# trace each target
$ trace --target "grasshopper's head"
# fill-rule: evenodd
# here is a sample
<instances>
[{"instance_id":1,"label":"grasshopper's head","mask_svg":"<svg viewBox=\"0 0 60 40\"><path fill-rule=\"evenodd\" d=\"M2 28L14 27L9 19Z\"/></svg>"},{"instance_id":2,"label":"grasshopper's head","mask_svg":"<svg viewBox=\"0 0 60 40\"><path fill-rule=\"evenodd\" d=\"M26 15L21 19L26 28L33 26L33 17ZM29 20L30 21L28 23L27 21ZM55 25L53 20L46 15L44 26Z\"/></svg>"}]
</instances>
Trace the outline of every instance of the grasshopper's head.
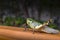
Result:
<instances>
[{"instance_id":1,"label":"grasshopper's head","mask_svg":"<svg viewBox=\"0 0 60 40\"><path fill-rule=\"evenodd\" d=\"M26 20L28 25L32 23L32 19L31 18L27 18L27 20Z\"/></svg>"}]
</instances>

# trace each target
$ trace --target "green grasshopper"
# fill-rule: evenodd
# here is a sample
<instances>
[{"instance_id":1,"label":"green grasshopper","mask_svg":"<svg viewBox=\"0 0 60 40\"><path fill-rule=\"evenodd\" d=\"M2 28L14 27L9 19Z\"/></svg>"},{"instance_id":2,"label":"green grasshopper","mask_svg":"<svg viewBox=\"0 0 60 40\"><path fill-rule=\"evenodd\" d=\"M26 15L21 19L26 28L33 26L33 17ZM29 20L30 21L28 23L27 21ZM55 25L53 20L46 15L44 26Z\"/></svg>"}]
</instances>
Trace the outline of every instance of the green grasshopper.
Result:
<instances>
[{"instance_id":1,"label":"green grasshopper","mask_svg":"<svg viewBox=\"0 0 60 40\"><path fill-rule=\"evenodd\" d=\"M27 25L31 26L29 27L33 29L33 34L35 30L39 30L47 33L58 33L59 31L51 28L47 26L49 23L49 21L44 23L43 24L36 21L30 18L27 18L26 23L27 21Z\"/></svg>"}]
</instances>

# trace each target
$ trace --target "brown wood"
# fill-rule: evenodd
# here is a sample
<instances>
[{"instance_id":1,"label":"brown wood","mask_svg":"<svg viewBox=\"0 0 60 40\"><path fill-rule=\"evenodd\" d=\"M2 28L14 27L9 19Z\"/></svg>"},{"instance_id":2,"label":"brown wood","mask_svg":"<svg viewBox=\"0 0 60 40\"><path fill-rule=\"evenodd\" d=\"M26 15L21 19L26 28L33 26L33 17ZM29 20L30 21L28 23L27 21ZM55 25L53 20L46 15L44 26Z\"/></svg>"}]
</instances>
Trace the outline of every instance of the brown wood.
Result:
<instances>
[{"instance_id":1,"label":"brown wood","mask_svg":"<svg viewBox=\"0 0 60 40\"><path fill-rule=\"evenodd\" d=\"M24 31L23 32L24 28L13 27L9 26L0 26L0 40L2 38L4 40L4 39L7 40L60 40L60 34L48 34L39 32L35 32L34 35L31 30L32 29L26 30L28 31Z\"/></svg>"}]
</instances>

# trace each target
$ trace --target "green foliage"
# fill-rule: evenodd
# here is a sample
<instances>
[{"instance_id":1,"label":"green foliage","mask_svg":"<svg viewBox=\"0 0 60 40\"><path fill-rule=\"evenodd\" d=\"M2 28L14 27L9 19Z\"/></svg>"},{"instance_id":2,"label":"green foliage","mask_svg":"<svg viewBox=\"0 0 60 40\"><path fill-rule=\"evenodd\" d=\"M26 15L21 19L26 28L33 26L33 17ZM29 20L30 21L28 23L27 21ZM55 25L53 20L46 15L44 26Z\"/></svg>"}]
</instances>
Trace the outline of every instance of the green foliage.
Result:
<instances>
[{"instance_id":1,"label":"green foliage","mask_svg":"<svg viewBox=\"0 0 60 40\"><path fill-rule=\"evenodd\" d=\"M15 19L15 25L20 25L25 23L25 19L21 17L19 17Z\"/></svg>"},{"instance_id":2,"label":"green foliage","mask_svg":"<svg viewBox=\"0 0 60 40\"><path fill-rule=\"evenodd\" d=\"M18 26L25 23L26 22L24 18L20 17L14 18L8 16L8 17L5 18L5 22L4 25L11 26L13 25Z\"/></svg>"},{"instance_id":3,"label":"green foliage","mask_svg":"<svg viewBox=\"0 0 60 40\"><path fill-rule=\"evenodd\" d=\"M50 23L48 26L52 28L57 29L57 26L54 24Z\"/></svg>"},{"instance_id":4,"label":"green foliage","mask_svg":"<svg viewBox=\"0 0 60 40\"><path fill-rule=\"evenodd\" d=\"M5 18L5 25L9 26L12 25L11 22L12 24L13 18L8 16L8 17Z\"/></svg>"},{"instance_id":5,"label":"green foliage","mask_svg":"<svg viewBox=\"0 0 60 40\"><path fill-rule=\"evenodd\" d=\"M26 22L24 18L20 17L15 18L8 16L5 18L4 25L10 26L14 26L12 25L17 26L18 26L25 23Z\"/></svg>"}]
</instances>

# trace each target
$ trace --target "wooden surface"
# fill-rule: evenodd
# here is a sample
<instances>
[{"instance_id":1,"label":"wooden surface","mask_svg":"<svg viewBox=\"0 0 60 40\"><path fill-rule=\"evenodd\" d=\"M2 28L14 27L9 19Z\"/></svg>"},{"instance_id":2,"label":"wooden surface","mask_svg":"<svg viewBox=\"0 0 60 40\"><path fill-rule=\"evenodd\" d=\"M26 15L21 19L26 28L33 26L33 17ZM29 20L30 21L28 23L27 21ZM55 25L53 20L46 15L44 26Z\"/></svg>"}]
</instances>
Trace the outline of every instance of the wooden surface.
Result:
<instances>
[{"instance_id":1,"label":"wooden surface","mask_svg":"<svg viewBox=\"0 0 60 40\"><path fill-rule=\"evenodd\" d=\"M0 40L60 40L60 33L58 34L48 34L39 32L35 32L34 35L31 29L27 29L27 31L24 31L24 28L13 27L9 26L0 26Z\"/></svg>"}]
</instances>

